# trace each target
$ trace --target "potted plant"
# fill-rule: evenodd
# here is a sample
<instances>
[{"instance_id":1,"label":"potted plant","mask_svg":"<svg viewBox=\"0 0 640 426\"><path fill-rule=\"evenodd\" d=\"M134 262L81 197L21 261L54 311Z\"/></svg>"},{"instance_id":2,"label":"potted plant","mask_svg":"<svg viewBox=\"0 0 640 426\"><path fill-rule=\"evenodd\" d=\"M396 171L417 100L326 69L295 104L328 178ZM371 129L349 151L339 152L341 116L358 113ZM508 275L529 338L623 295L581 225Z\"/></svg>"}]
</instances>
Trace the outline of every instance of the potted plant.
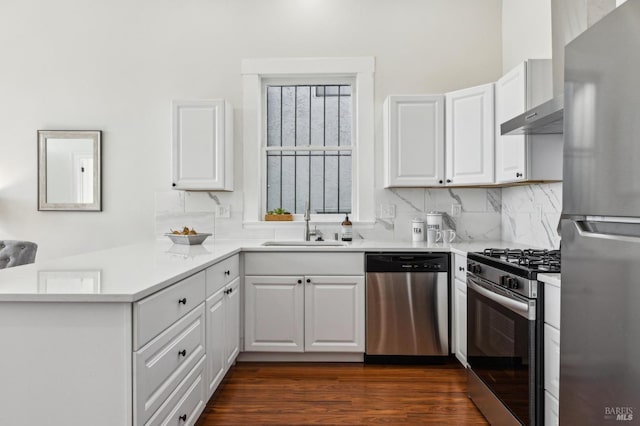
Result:
<instances>
[{"instance_id":1,"label":"potted plant","mask_svg":"<svg viewBox=\"0 0 640 426\"><path fill-rule=\"evenodd\" d=\"M277 208L273 210L269 210L265 216L265 221L292 221L293 217L291 213L281 208Z\"/></svg>"}]
</instances>

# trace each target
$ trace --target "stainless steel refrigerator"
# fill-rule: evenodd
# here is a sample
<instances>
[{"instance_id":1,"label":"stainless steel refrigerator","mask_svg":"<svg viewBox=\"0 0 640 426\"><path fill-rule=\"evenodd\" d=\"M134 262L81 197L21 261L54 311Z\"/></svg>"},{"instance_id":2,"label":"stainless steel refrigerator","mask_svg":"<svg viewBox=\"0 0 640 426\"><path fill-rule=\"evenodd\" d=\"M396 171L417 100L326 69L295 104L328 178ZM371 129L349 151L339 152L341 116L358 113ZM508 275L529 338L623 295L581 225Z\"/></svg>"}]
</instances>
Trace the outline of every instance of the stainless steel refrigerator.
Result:
<instances>
[{"instance_id":1,"label":"stainless steel refrigerator","mask_svg":"<svg viewBox=\"0 0 640 426\"><path fill-rule=\"evenodd\" d=\"M569 44L565 51L565 128L562 240L560 410L560 425L640 424L640 0L629 0Z\"/></svg>"}]
</instances>

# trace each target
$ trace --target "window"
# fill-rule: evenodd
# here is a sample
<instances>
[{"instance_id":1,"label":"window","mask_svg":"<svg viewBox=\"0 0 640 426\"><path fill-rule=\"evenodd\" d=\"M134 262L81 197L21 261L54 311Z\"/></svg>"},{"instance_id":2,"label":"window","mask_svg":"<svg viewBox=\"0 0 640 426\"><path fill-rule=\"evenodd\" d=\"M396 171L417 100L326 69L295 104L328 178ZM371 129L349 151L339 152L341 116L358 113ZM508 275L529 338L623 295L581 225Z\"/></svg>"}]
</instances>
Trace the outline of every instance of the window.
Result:
<instances>
[{"instance_id":1,"label":"window","mask_svg":"<svg viewBox=\"0 0 640 426\"><path fill-rule=\"evenodd\" d=\"M353 89L351 83L335 84L272 84L265 81L266 111L265 123L266 141L264 152L266 164L266 212L280 207L295 214L302 214L308 200L312 214L340 214L351 213L352 199L352 93Z\"/></svg>"},{"instance_id":2,"label":"window","mask_svg":"<svg viewBox=\"0 0 640 426\"><path fill-rule=\"evenodd\" d=\"M242 61L243 101L242 107L243 125L243 212L245 226L261 226L266 209L281 206L297 214L293 220L302 220L305 200L310 197L315 222L335 223L337 218L331 215L339 212L352 211L350 217L361 224L374 224L374 76L375 62L373 57L345 57L341 58L268 58L246 59ZM317 137L313 116L315 108L324 107L319 125L324 135L322 139ZM324 113L332 108L337 112L326 120ZM304 111L313 113L311 120L303 121ZM277 107L270 113L266 112L269 105ZM344 116L350 109L350 117ZM272 96L269 102L267 92ZM341 111L337 114L338 104ZM281 223L274 226L285 226Z\"/></svg>"}]
</instances>

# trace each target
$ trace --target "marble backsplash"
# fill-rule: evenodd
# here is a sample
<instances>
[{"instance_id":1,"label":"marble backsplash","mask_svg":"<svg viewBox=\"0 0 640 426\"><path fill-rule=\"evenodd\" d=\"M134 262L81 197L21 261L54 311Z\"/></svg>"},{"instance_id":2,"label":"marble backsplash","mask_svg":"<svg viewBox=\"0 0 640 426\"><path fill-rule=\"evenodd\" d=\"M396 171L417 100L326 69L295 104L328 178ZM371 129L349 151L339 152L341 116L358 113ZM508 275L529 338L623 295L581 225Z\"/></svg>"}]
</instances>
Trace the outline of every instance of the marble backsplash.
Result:
<instances>
[{"instance_id":1,"label":"marble backsplash","mask_svg":"<svg viewBox=\"0 0 640 426\"><path fill-rule=\"evenodd\" d=\"M562 183L555 183L551 184L539 184L506 188L502 189L502 228L501 232L503 240L516 242L522 244L551 249L559 249L560 237L557 232L557 228L562 209Z\"/></svg>"},{"instance_id":2,"label":"marble backsplash","mask_svg":"<svg viewBox=\"0 0 640 426\"><path fill-rule=\"evenodd\" d=\"M397 215L392 219L378 219L375 224L354 225L354 237L383 241L411 241L411 221L417 217L423 217L429 211L439 211L444 213L445 228L454 229L458 235L457 240L500 240L502 225L502 190L498 188L441 188L434 189L412 188L399 188L395 189L378 189L375 194L376 206L393 204ZM236 191L228 193L214 192L198 192L165 191L156 193L156 218L155 231L158 238L171 229L178 229L184 226L194 227L198 232L212 232L217 239L241 238L252 239L301 239L303 231L303 224L288 223L275 225L243 226L242 220L243 202L243 192ZM330 225L324 224L318 226L328 240L340 231L340 223ZM215 213L220 205L231 207L230 218L217 217ZM453 204L461 205L461 215L454 218L451 214Z\"/></svg>"}]
</instances>

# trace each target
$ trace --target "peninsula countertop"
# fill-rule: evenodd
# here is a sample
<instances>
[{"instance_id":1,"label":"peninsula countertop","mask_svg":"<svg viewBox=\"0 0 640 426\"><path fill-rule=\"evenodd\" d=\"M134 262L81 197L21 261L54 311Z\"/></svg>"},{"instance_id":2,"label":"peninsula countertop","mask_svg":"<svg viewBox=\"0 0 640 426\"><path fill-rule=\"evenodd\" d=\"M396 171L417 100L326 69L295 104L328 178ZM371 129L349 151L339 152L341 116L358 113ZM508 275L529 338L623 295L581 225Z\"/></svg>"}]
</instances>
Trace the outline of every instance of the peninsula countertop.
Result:
<instances>
[{"instance_id":1,"label":"peninsula countertop","mask_svg":"<svg viewBox=\"0 0 640 426\"><path fill-rule=\"evenodd\" d=\"M469 241L453 243L449 245L390 241L357 240L342 246L263 246L264 240L220 240L212 239L201 245L190 246L173 244L168 240L155 240L39 262L33 264L0 270L0 302L135 302L233 255L244 251L285 252L374 252L388 251L407 252L413 251L452 252L463 255L471 251L480 251L486 247L506 248L524 248L521 244L502 241Z\"/></svg>"}]
</instances>

